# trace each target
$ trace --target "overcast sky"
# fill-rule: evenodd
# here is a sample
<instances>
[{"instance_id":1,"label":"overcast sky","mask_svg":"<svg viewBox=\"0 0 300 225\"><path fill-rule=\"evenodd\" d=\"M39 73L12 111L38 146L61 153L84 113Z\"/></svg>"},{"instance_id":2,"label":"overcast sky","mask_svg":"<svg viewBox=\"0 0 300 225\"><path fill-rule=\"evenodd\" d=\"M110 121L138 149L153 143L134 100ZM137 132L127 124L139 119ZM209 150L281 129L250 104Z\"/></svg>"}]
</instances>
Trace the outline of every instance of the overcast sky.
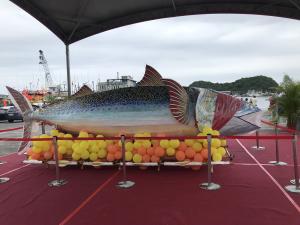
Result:
<instances>
[{"instance_id":1,"label":"overcast sky","mask_svg":"<svg viewBox=\"0 0 300 225\"><path fill-rule=\"evenodd\" d=\"M77 43L70 45L72 80L76 83L104 81L108 78L116 78L118 71L120 75L132 75L138 82L142 77L146 63L153 66L164 76L178 81L183 85L188 85L196 80L203 80L215 82L230 82L240 78L264 74L272 77L279 83L285 73L300 81L300 21L274 17L245 15L199 15L151 21L128 26L105 32L85 39ZM0 93L6 93L5 86L11 86L20 90L26 87L35 88L44 84L44 72L38 60L38 50L42 48L47 59L52 77L55 83L66 83L65 50L63 43L40 23L9 1L0 1L0 7Z\"/></svg>"}]
</instances>

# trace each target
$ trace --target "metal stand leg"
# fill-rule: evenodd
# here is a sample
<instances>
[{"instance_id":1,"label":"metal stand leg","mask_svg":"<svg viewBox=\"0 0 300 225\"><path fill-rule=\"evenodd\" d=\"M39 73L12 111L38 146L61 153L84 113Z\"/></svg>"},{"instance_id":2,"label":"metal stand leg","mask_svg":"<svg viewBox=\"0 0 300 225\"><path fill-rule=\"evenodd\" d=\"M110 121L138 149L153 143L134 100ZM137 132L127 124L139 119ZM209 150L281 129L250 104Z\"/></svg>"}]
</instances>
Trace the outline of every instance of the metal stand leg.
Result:
<instances>
[{"instance_id":1,"label":"metal stand leg","mask_svg":"<svg viewBox=\"0 0 300 225\"><path fill-rule=\"evenodd\" d=\"M259 145L259 133L257 129L256 131L256 146L252 146L252 149L259 150L264 150L265 148L266 147L260 146Z\"/></svg>"},{"instance_id":2,"label":"metal stand leg","mask_svg":"<svg viewBox=\"0 0 300 225\"><path fill-rule=\"evenodd\" d=\"M298 169L297 151L297 137L295 133L294 135L294 139L292 141L293 150L294 168L294 174L295 178L294 180L295 184L293 185L289 185L285 186L285 189L290 192L300 194L299 176ZM292 183L292 180L291 181Z\"/></svg>"},{"instance_id":3,"label":"metal stand leg","mask_svg":"<svg viewBox=\"0 0 300 225\"><path fill-rule=\"evenodd\" d=\"M119 188L130 188L135 185L135 182L128 180L127 179L126 167L125 152L125 136L123 135L121 136L122 152L122 159L123 177L123 181L118 182L118 184L116 186Z\"/></svg>"},{"instance_id":4,"label":"metal stand leg","mask_svg":"<svg viewBox=\"0 0 300 225\"><path fill-rule=\"evenodd\" d=\"M55 163L56 171L56 180L51 181L47 184L51 187L58 187L63 185L67 183L67 181L63 179L60 179L59 163L58 156L57 138L58 137L53 137L54 153L56 164Z\"/></svg>"},{"instance_id":5,"label":"metal stand leg","mask_svg":"<svg viewBox=\"0 0 300 225\"><path fill-rule=\"evenodd\" d=\"M209 134L207 135L208 149L208 163L207 161L208 169L208 182L206 183L202 183L198 186L202 189L207 190L217 190L221 188L222 187L218 184L212 182L212 172L211 155L211 134Z\"/></svg>"},{"instance_id":6,"label":"metal stand leg","mask_svg":"<svg viewBox=\"0 0 300 225\"><path fill-rule=\"evenodd\" d=\"M283 162L280 161L279 156L279 151L278 142L277 135L278 137L278 133L277 122L275 125L275 132L276 140L275 138L276 153L276 161L269 161L270 164L282 166L285 165L287 165L287 163Z\"/></svg>"},{"instance_id":7,"label":"metal stand leg","mask_svg":"<svg viewBox=\"0 0 300 225\"><path fill-rule=\"evenodd\" d=\"M42 121L41 126L42 130L42 134L45 134L45 125Z\"/></svg>"}]
</instances>

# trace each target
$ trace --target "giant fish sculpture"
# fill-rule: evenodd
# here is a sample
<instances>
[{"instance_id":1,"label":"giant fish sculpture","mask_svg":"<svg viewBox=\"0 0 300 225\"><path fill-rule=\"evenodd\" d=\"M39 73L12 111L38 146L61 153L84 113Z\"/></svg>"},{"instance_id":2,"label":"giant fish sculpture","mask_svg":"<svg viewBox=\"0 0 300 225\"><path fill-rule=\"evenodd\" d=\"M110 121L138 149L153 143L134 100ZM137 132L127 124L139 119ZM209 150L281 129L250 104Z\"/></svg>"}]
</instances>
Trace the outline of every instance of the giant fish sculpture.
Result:
<instances>
[{"instance_id":1,"label":"giant fish sculpture","mask_svg":"<svg viewBox=\"0 0 300 225\"><path fill-rule=\"evenodd\" d=\"M218 130L224 128L227 123L231 121L236 113L242 108L243 104L240 100L231 96L206 89L198 88L185 88L173 80L165 79L153 68L147 65L143 79L139 82L137 86L95 93L91 93L91 89L81 90L74 96L66 100L51 104L41 111L33 111L32 106L24 96L14 89L7 87L14 105L17 106L22 113L24 118L24 138L30 137L32 127L35 122L43 122L57 126L61 130L72 133L77 133L82 130L96 134L102 134L108 136L113 136L123 134L131 135L135 133L149 132L153 134L162 133L169 135L195 135L201 131L204 126L209 126ZM245 123L238 131L240 132L253 130L258 127L254 125L250 126L251 123ZM28 143L23 141L18 151L22 151ZM229 129L231 133L233 129Z\"/></svg>"}]
</instances>

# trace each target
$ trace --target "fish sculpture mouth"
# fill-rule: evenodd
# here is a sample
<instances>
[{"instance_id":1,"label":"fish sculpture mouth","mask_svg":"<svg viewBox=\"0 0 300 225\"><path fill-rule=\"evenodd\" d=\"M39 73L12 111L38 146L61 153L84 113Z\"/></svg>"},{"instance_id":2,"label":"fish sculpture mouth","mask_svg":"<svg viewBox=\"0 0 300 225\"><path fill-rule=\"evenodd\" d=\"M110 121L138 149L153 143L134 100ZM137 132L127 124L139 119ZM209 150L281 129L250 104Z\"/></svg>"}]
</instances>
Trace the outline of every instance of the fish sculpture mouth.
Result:
<instances>
[{"instance_id":1,"label":"fish sculpture mouth","mask_svg":"<svg viewBox=\"0 0 300 225\"><path fill-rule=\"evenodd\" d=\"M38 122L42 122L54 125L66 131L74 133L78 133L82 130L86 130L90 133L112 136L122 134L130 134L148 132L154 134L161 133L170 134L178 136L186 136L196 135L203 130L204 127L210 127L216 130L223 130L225 135L228 129L223 129L232 126L233 119L239 126L238 132L242 132L257 129L252 120L249 116L239 116L239 112L243 109L241 100L231 96L211 90L200 88L185 88L175 81L171 79L164 79L153 67L146 65L145 73L143 79L138 83L136 87L131 87L95 93L89 88L86 85L70 98L63 101L56 102L48 106L40 112L33 112L32 107L26 98L19 92L9 87L7 89L15 106L21 111L24 117L24 128L23 137L28 139L31 135L33 126ZM18 150L22 152L29 142L23 142Z\"/></svg>"}]
</instances>

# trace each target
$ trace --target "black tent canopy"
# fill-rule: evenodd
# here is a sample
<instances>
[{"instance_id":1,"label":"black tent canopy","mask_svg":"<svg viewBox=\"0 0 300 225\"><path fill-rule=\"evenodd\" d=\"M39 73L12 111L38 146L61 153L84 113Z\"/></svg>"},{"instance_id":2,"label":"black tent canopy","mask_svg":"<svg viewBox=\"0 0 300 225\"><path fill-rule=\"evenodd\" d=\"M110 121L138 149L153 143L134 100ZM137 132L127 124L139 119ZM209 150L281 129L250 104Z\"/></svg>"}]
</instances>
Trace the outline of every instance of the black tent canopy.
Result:
<instances>
[{"instance_id":1,"label":"black tent canopy","mask_svg":"<svg viewBox=\"0 0 300 225\"><path fill-rule=\"evenodd\" d=\"M67 56L68 88L70 95L69 56L69 44L70 44L85 38L111 29L149 20L187 15L206 14L228 13L265 15L290 18L300 20L300 0L10 0L34 17L43 24L65 43Z\"/></svg>"}]
</instances>

